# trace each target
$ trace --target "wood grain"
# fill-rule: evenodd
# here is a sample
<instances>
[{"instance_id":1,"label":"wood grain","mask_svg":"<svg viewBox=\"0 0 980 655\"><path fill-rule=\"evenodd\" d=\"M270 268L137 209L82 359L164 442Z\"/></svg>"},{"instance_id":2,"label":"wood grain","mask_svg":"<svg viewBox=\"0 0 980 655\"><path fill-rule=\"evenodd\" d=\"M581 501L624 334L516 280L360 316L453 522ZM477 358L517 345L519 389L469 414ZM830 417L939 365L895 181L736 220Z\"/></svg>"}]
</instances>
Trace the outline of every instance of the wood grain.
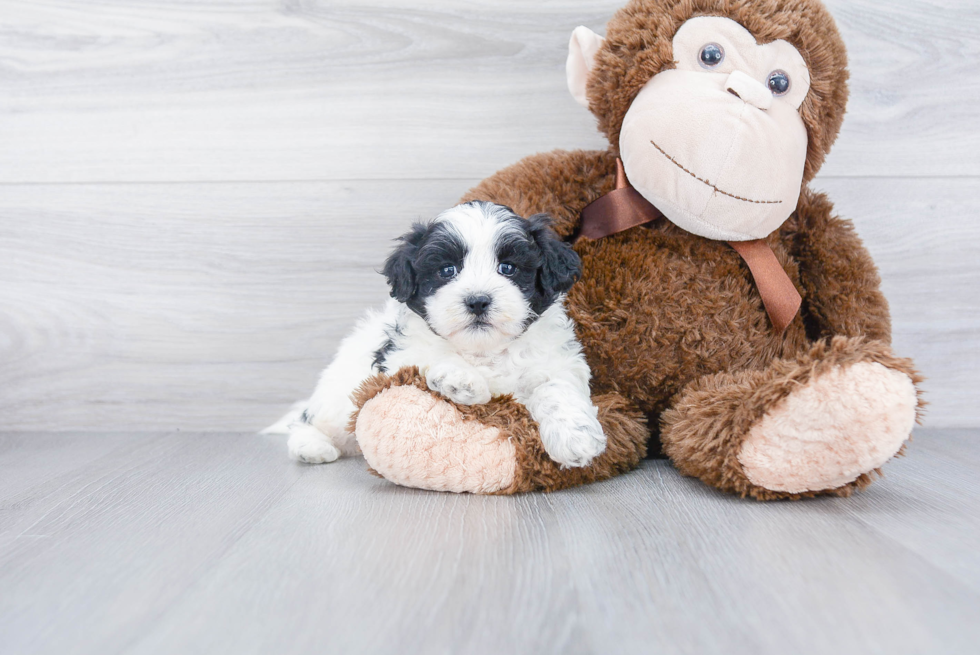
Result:
<instances>
[{"instance_id":1,"label":"wood grain","mask_svg":"<svg viewBox=\"0 0 980 655\"><path fill-rule=\"evenodd\" d=\"M907 457L887 465L885 478L854 498L763 504L722 495L680 475L665 462L646 462L640 470L611 481L557 494L491 497L431 493L397 487L368 474L361 458L311 468L286 461L282 440L245 434L0 434L0 480L16 465L59 472L46 479L0 488L0 653L407 653L711 653L770 655L846 652L967 654L975 652L980 591L975 543L980 534L976 431L922 432ZM100 454L83 463L74 462L79 443Z\"/></svg>"},{"instance_id":2,"label":"wood grain","mask_svg":"<svg viewBox=\"0 0 980 655\"><path fill-rule=\"evenodd\" d=\"M537 150L604 147L591 117L568 97L562 73L568 34L581 23L599 31L623 0L334 1L208 0L0 0L0 431L0 544L0 653L501 653L972 653L978 644L980 500L976 430L918 432L907 457L887 465L886 478L854 498L762 505L717 494L659 461L607 483L547 496L492 498L435 494L399 488L367 474L362 459L311 468L289 463L280 439L251 435L309 390L336 344L363 309L387 295L378 268L391 240L414 219L433 216L483 176ZM879 264L893 311L896 347L927 374L928 426L980 426L974 379L980 367L980 272L972 246L980 239L980 68L980 8L974 0L828 0L851 54L851 113L816 186L829 192L842 216L853 218Z\"/></svg>"},{"instance_id":3,"label":"wood grain","mask_svg":"<svg viewBox=\"0 0 980 655\"><path fill-rule=\"evenodd\" d=\"M828 193L840 216L852 219L880 269L884 293L889 300L893 323L893 344L896 352L913 358L927 379L923 386L928 403L925 424L936 426L976 426L980 420L980 407L971 388L980 366L980 268L974 249L980 227L974 218L980 214L980 187L975 179L836 179L818 179L813 186Z\"/></svg>"},{"instance_id":4,"label":"wood grain","mask_svg":"<svg viewBox=\"0 0 980 655\"><path fill-rule=\"evenodd\" d=\"M338 342L367 307L382 303L387 293L378 269L392 241L412 220L430 216L450 205L474 180L445 181L234 184L9 186L0 199L0 292L0 425L6 429L76 430L256 430L273 421L292 402L307 395ZM821 179L816 186L831 193L841 215L853 217L880 266L893 313L896 350L914 359L927 376L928 426L980 425L972 382L980 363L980 272L971 248L980 236L980 226L970 220L980 209L972 180L860 179Z\"/></svg>"},{"instance_id":5,"label":"wood grain","mask_svg":"<svg viewBox=\"0 0 980 655\"><path fill-rule=\"evenodd\" d=\"M195 425L224 430L237 423L256 430L276 415L286 397L306 395L340 338L369 305L381 303L387 296L383 278L376 272L393 240L414 220L450 206L468 183L336 183L312 184L144 185L75 186L9 188L0 198L0 278L8 282L0 287L0 423L44 429L102 428L126 430L164 425L169 429L190 429Z\"/></svg>"},{"instance_id":6,"label":"wood grain","mask_svg":"<svg viewBox=\"0 0 980 655\"><path fill-rule=\"evenodd\" d=\"M887 468L889 491L887 498L876 494L862 494L851 499L835 502L835 510L842 510L855 519L894 539L948 576L980 592L980 555L959 549L955 545L973 528L970 517L976 507L980 507L980 488L974 471L980 464L976 430L956 430L934 435L928 432L915 438L910 445L908 455Z\"/></svg>"},{"instance_id":7,"label":"wood grain","mask_svg":"<svg viewBox=\"0 0 980 655\"><path fill-rule=\"evenodd\" d=\"M528 2L521 0L394 2L239 2L162 0L153 4L99 0L2 0L0 14L0 183L480 178L534 151L602 145L591 116L572 101L565 88L563 69L568 36L581 23L600 31L623 0ZM980 55L980 6L973 0L906 0L884 3L873 0L829 1L851 54L852 100L842 136L823 171L830 175L980 175L980 75L974 63Z\"/></svg>"},{"instance_id":8,"label":"wood grain","mask_svg":"<svg viewBox=\"0 0 980 655\"><path fill-rule=\"evenodd\" d=\"M225 553L296 479L301 472L270 456L256 437L252 447L236 448L243 440L240 435L201 439L199 435L143 435L132 439L89 464L49 481L22 486L18 493L5 492L0 509L4 527L0 535L0 653L71 652L83 652L82 643L99 644L84 652L119 652L139 636L146 622L159 615ZM34 448L34 434L18 436L22 450L44 465L70 456L70 449L48 452ZM97 450L104 435L64 434L57 437L66 445L77 440Z\"/></svg>"},{"instance_id":9,"label":"wood grain","mask_svg":"<svg viewBox=\"0 0 980 655\"><path fill-rule=\"evenodd\" d=\"M132 3L101 0L0 1L0 405L0 426L9 429L253 429L273 419L291 400L305 395L337 342L364 308L386 294L376 270L390 241L413 218L432 216L483 176L538 149L603 146L590 117L567 97L562 71L567 33L580 22L600 30L621 0L388 3L333 2L273 3L266 0ZM980 425L980 410L969 391L980 362L978 269L971 255L980 186L980 71L971 63L980 51L980 11L974 3L835 1L829 3L852 53L852 110L818 185L830 191L842 214L855 218L881 267L895 318L896 348L914 357L927 375L932 426Z\"/></svg>"}]
</instances>

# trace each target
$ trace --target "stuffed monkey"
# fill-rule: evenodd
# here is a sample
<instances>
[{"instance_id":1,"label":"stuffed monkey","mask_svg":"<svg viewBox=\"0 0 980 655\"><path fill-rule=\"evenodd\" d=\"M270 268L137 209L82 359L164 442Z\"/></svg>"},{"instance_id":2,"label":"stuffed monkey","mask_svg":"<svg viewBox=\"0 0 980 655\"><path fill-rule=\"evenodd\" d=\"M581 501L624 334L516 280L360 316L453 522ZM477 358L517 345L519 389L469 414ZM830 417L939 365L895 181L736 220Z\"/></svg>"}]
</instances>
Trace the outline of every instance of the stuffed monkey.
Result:
<instances>
[{"instance_id":1,"label":"stuffed monkey","mask_svg":"<svg viewBox=\"0 0 980 655\"><path fill-rule=\"evenodd\" d=\"M839 132L847 98L846 52L832 18L818 0L633 0L611 18L604 38L581 26L572 33L566 75L572 96L594 114L611 147L604 151L559 151L531 156L483 181L463 197L507 204L521 215L549 212L561 237L573 241L583 263L583 276L566 300L593 373L592 392L609 443L605 452L583 468L561 468L547 457L527 410L509 398L496 398L484 406L458 406L428 390L423 376L415 369L370 380L360 389L352 425L368 463L381 475L402 485L459 492L500 493L557 489L607 478L635 467L648 451L662 453L682 472L724 491L760 499L799 498L822 494L847 495L870 484L881 466L902 450L919 413L918 376L910 362L891 353L889 313L875 265L849 222L835 216L829 198L808 188Z\"/></svg>"}]
</instances>

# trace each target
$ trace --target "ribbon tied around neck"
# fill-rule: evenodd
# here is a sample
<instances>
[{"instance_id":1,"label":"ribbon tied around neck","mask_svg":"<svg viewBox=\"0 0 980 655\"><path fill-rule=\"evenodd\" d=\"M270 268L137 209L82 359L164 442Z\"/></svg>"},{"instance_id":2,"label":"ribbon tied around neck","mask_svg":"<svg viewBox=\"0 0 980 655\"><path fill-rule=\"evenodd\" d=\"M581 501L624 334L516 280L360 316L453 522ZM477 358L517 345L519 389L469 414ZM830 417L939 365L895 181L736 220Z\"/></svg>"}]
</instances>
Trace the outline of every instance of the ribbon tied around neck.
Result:
<instances>
[{"instance_id":1,"label":"ribbon tied around neck","mask_svg":"<svg viewBox=\"0 0 980 655\"><path fill-rule=\"evenodd\" d=\"M577 239L596 240L663 218L663 214L629 184L622 161L617 157L616 189L587 205L581 212L581 227ZM782 334L799 311L802 301L801 296L781 266L769 245L762 238L748 241L733 241L727 242L744 260L752 275L771 323L778 334Z\"/></svg>"}]
</instances>

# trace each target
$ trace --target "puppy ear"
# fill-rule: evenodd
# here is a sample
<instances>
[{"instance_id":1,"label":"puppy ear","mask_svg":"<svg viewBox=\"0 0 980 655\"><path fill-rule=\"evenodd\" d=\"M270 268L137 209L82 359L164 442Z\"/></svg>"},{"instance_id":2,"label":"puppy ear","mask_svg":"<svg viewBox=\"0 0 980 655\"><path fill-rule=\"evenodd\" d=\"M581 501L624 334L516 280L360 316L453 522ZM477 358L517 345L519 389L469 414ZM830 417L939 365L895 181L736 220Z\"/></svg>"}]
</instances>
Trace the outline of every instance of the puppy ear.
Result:
<instances>
[{"instance_id":1,"label":"puppy ear","mask_svg":"<svg viewBox=\"0 0 980 655\"><path fill-rule=\"evenodd\" d=\"M569 243L563 242L551 228L552 218L547 214L537 214L528 218L528 230L542 253L542 263L539 273L539 285L543 293L552 301L557 294L567 292L581 276L582 267L580 258Z\"/></svg>"},{"instance_id":2,"label":"puppy ear","mask_svg":"<svg viewBox=\"0 0 980 655\"><path fill-rule=\"evenodd\" d=\"M385 261L382 271L391 289L390 296L405 304L413 296L417 288L417 280L414 267L414 261L420 244L428 230L427 226L421 223L415 223L409 232L397 239L400 244L392 252Z\"/></svg>"}]
</instances>

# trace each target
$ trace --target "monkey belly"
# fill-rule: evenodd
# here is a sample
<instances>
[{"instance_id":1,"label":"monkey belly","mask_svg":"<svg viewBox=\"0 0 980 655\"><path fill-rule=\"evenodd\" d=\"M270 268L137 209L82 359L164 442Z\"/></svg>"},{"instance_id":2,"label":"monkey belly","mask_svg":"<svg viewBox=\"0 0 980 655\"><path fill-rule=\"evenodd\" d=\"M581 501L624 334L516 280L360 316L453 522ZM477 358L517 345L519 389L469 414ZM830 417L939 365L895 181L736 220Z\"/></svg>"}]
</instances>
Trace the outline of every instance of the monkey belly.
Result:
<instances>
[{"instance_id":1,"label":"monkey belly","mask_svg":"<svg viewBox=\"0 0 980 655\"><path fill-rule=\"evenodd\" d=\"M702 239L670 225L657 225L650 229L640 227L597 241L581 241L575 246L583 261L583 278L569 292L568 305L593 373L593 393L619 392L655 418L685 385L705 374L764 367L775 358L799 351L807 342L801 318L797 317L783 335L775 334L746 265L727 243ZM782 262L787 259L783 252L778 253Z\"/></svg>"}]
</instances>

